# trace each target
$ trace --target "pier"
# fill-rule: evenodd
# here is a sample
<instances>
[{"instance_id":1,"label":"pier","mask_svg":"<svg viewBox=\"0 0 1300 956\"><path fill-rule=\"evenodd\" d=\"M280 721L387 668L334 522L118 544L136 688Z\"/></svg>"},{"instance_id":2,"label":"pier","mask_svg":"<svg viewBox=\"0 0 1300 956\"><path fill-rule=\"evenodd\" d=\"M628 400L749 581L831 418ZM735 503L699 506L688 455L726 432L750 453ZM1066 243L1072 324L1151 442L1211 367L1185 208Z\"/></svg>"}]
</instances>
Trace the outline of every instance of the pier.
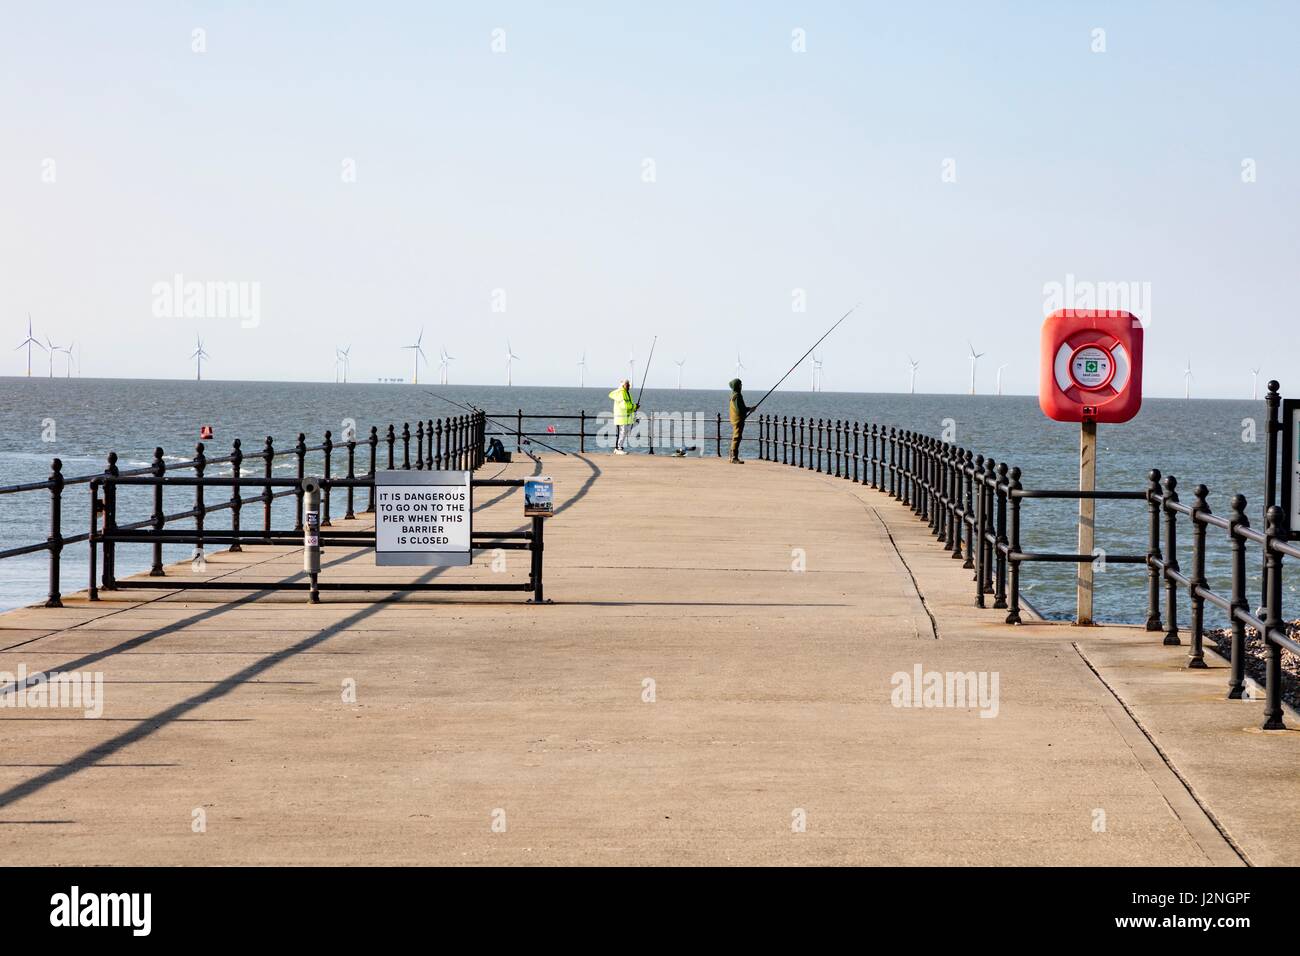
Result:
<instances>
[{"instance_id":1,"label":"pier","mask_svg":"<svg viewBox=\"0 0 1300 956\"><path fill-rule=\"evenodd\" d=\"M988 602L934 517L900 489L830 467L798 467L764 424L765 448L741 469L713 457L581 454L476 464L475 478L507 481L544 473L555 480L555 516L546 520L546 604L523 603L528 594L382 592L413 583L483 584L527 573L520 551L482 552L470 568L377 568L371 547L326 541L320 577L366 584L370 590L325 592L319 605L266 582L303 583L302 545L287 538L209 554L202 572L185 564L164 569L168 578L221 581L221 588L151 588L148 575L122 578L128 587L62 593L59 607L30 607L0 615L0 671L103 672L102 715L15 706L0 709L0 861L11 864L970 864L1227 865L1300 863L1300 734L1266 730L1261 688L1228 699L1229 664L1205 648L1203 669L1187 668L1187 650L1144 628L1043 622L1025 605L1015 627L995 592L1010 585L1010 543L993 523ZM476 526L526 533L520 488L505 484L475 497ZM359 507L331 527L364 540L375 519ZM948 515L969 533L964 506ZM875 462L858 446L852 467Z\"/></svg>"}]
</instances>

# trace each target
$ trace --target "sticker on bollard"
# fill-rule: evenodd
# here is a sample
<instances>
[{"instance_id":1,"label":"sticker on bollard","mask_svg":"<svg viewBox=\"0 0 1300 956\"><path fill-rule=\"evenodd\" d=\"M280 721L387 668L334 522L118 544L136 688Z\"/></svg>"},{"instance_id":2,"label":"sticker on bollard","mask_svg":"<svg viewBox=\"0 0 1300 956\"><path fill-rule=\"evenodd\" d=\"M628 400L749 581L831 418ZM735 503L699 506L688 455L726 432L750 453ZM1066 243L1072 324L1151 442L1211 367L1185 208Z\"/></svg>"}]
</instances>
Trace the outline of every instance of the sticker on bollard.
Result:
<instances>
[{"instance_id":1,"label":"sticker on bollard","mask_svg":"<svg viewBox=\"0 0 1300 956\"><path fill-rule=\"evenodd\" d=\"M376 472L376 566L465 566L471 564L472 518L473 513L470 471L410 470L392 470Z\"/></svg>"}]
</instances>

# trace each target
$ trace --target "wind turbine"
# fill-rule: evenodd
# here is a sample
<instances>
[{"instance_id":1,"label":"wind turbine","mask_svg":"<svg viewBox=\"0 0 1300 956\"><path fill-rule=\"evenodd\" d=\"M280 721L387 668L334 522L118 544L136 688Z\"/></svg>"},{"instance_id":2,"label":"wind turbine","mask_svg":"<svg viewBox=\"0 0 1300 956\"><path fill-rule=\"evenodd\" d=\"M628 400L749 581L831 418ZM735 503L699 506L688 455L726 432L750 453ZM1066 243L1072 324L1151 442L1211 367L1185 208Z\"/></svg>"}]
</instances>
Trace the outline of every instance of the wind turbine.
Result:
<instances>
[{"instance_id":1,"label":"wind turbine","mask_svg":"<svg viewBox=\"0 0 1300 956\"><path fill-rule=\"evenodd\" d=\"M822 373L822 359L813 354L812 359L812 377L811 390L815 392L821 391Z\"/></svg>"},{"instance_id":2,"label":"wind turbine","mask_svg":"<svg viewBox=\"0 0 1300 956\"><path fill-rule=\"evenodd\" d=\"M53 371L53 363L54 355L63 348L56 345L47 335L46 337L46 345L48 346L49 368L48 375L52 379Z\"/></svg>"},{"instance_id":3,"label":"wind turbine","mask_svg":"<svg viewBox=\"0 0 1300 956\"><path fill-rule=\"evenodd\" d=\"M1261 369L1258 367L1252 369L1252 400L1257 400L1257 394L1258 376Z\"/></svg>"},{"instance_id":4,"label":"wind turbine","mask_svg":"<svg viewBox=\"0 0 1300 956\"><path fill-rule=\"evenodd\" d=\"M1009 363L998 366L996 380L996 394L1001 397L1002 394L1002 373Z\"/></svg>"},{"instance_id":5,"label":"wind turbine","mask_svg":"<svg viewBox=\"0 0 1300 956\"><path fill-rule=\"evenodd\" d=\"M982 357L985 353L976 353L971 342L967 341L970 349L970 378L969 395L975 395L975 383L976 367L978 358Z\"/></svg>"},{"instance_id":6,"label":"wind turbine","mask_svg":"<svg viewBox=\"0 0 1300 956\"><path fill-rule=\"evenodd\" d=\"M1185 385L1185 399L1190 399L1190 388L1193 377L1189 356L1184 373Z\"/></svg>"},{"instance_id":7,"label":"wind turbine","mask_svg":"<svg viewBox=\"0 0 1300 956\"><path fill-rule=\"evenodd\" d=\"M74 352L76 345L75 339L68 348L60 348L59 350L65 353L68 358L65 374L65 378L70 378L73 365L75 359Z\"/></svg>"},{"instance_id":8,"label":"wind turbine","mask_svg":"<svg viewBox=\"0 0 1300 956\"><path fill-rule=\"evenodd\" d=\"M635 371L635 356L634 351L629 355L629 374L628 378L629 382L634 383L636 382Z\"/></svg>"},{"instance_id":9,"label":"wind turbine","mask_svg":"<svg viewBox=\"0 0 1300 956\"><path fill-rule=\"evenodd\" d=\"M507 339L507 352L506 361L507 383L508 387L512 386L512 362L520 359L513 351Z\"/></svg>"},{"instance_id":10,"label":"wind turbine","mask_svg":"<svg viewBox=\"0 0 1300 956\"><path fill-rule=\"evenodd\" d=\"M346 384L348 380L348 374L350 363L350 345L345 349L336 349L336 382L337 380L337 368L339 363L341 363L343 373L342 382Z\"/></svg>"},{"instance_id":11,"label":"wind turbine","mask_svg":"<svg viewBox=\"0 0 1300 956\"><path fill-rule=\"evenodd\" d=\"M908 360L910 367L910 377L909 394L915 394L915 389L917 370L919 366L919 362L912 359L909 354Z\"/></svg>"},{"instance_id":12,"label":"wind turbine","mask_svg":"<svg viewBox=\"0 0 1300 956\"><path fill-rule=\"evenodd\" d=\"M579 372L579 388L585 387L585 370L586 366L585 357L585 349L581 359L577 365Z\"/></svg>"},{"instance_id":13,"label":"wind turbine","mask_svg":"<svg viewBox=\"0 0 1300 956\"><path fill-rule=\"evenodd\" d=\"M210 358L210 355L205 351L200 337L196 333L196 350L192 353L190 357L196 360L196 381L201 381L201 363L204 358Z\"/></svg>"},{"instance_id":14,"label":"wind turbine","mask_svg":"<svg viewBox=\"0 0 1300 956\"><path fill-rule=\"evenodd\" d=\"M449 370L450 363L455 359L449 354L444 347L440 347L440 384L444 385L448 384Z\"/></svg>"},{"instance_id":15,"label":"wind turbine","mask_svg":"<svg viewBox=\"0 0 1300 956\"><path fill-rule=\"evenodd\" d=\"M737 352L736 359L735 367L736 371L736 376L739 377L741 372L745 370L745 367L743 366L739 352Z\"/></svg>"},{"instance_id":16,"label":"wind turbine","mask_svg":"<svg viewBox=\"0 0 1300 956\"><path fill-rule=\"evenodd\" d=\"M421 328L416 343L401 348L408 350L413 350L414 371L413 378L413 383L418 385L418 373L420 360L424 359L427 365L427 358L423 353L421 345L423 334L423 328Z\"/></svg>"},{"instance_id":17,"label":"wind turbine","mask_svg":"<svg viewBox=\"0 0 1300 956\"><path fill-rule=\"evenodd\" d=\"M26 338L15 350L20 350L27 347L27 376L31 378L31 346L33 345L45 351L45 346L33 337L31 318L29 312L29 321L28 334Z\"/></svg>"},{"instance_id":18,"label":"wind turbine","mask_svg":"<svg viewBox=\"0 0 1300 956\"><path fill-rule=\"evenodd\" d=\"M684 359L682 360L674 360L674 364L676 364L678 368L678 374L677 387L679 391L682 387L682 374L685 361Z\"/></svg>"}]
</instances>

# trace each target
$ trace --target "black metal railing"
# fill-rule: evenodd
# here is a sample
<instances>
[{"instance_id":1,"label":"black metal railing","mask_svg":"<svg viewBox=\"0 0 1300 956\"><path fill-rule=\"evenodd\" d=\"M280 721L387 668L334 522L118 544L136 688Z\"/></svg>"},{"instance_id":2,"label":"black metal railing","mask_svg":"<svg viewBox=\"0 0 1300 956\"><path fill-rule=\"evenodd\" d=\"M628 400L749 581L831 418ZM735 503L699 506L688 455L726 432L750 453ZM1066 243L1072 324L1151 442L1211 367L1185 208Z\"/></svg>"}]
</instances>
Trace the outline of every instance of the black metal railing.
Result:
<instances>
[{"instance_id":1,"label":"black metal railing","mask_svg":"<svg viewBox=\"0 0 1300 956\"><path fill-rule=\"evenodd\" d=\"M1283 558L1300 556L1283 509L1274 504L1279 404L1278 383L1269 382L1265 522L1263 532L1250 527L1245 496L1234 495L1228 517L1213 515L1208 503L1209 488L1197 485L1190 505L1179 501L1177 479L1153 469L1143 490L1026 489L1021 469L917 432L872 423L763 414L756 417L759 458L870 486L907 505L926 523L944 548L973 572L975 606L1007 610L1006 624L1022 624L1021 565L1034 562L1132 564L1146 567L1147 630L1163 632L1165 645L1180 645L1179 596L1186 595L1190 636L1189 668L1204 668L1205 604L1221 609L1230 624L1230 660L1227 697L1241 699L1244 690L1247 626L1261 634L1265 647L1265 729L1283 729L1282 650L1300 656L1300 645L1286 631L1282 602ZM1147 506L1148 550L1135 554L1028 551L1022 545L1022 504L1033 499L1141 501ZM1206 572L1210 528L1220 532L1230 551L1231 583L1228 595L1210 589ZM1264 580L1262 608L1253 614L1248 596L1247 546L1259 546ZM1190 569L1184 573L1178 559L1178 520L1191 523Z\"/></svg>"},{"instance_id":2,"label":"black metal railing","mask_svg":"<svg viewBox=\"0 0 1300 956\"><path fill-rule=\"evenodd\" d=\"M533 413L518 409L510 412L490 413L488 418L495 428L487 432L487 436L514 440L515 451L522 451L530 441L549 442L559 439L577 439L578 453L587 453L589 441L596 447L613 446L612 415L610 411L591 413L581 410L576 414ZM704 455L711 446L719 457L731 436L731 425L720 413L705 415L700 413L638 412L633 434L633 442L640 440L650 454L655 454L657 448L669 447L674 437L683 442L695 442L691 449ZM557 423L577 423L539 428L533 424L538 421ZM743 442L752 443L758 441L758 436L751 434L742 438ZM514 428L507 427L513 422Z\"/></svg>"},{"instance_id":3,"label":"black metal railing","mask_svg":"<svg viewBox=\"0 0 1300 956\"><path fill-rule=\"evenodd\" d=\"M49 587L45 607L62 607L62 556L67 546L88 541L97 530L103 545L102 588L116 587L116 545L124 534L146 535L153 546L150 577L163 577L163 546L167 543L188 543L165 533L168 525L184 521L194 522L193 538L224 542L237 552L246 544L263 542L272 532L273 503L280 498L294 497L294 532L301 536L303 517L303 484L309 455L319 455L324 481L321 505L321 526L331 527L331 490L338 486L345 494L345 519L356 516L356 488L370 489L366 512L374 512L373 475L379 466L380 444L386 445L387 468L474 469L483 464L483 437L486 423L481 412L418 422L414 434L405 422L399 434L391 423L382 438L376 426L360 442L351 433L338 445L327 430L321 443L308 446L305 433L299 433L294 448L277 450L270 435L259 452L245 452L239 439L233 441L231 454L210 459L205 443L197 444L192 459L167 463L162 447L155 448L151 465L127 470L119 469L117 452L109 452L103 473L64 477L62 460L53 458L49 479L0 487L0 496L49 492L49 531L46 540L0 550L0 560L45 551L49 557ZM103 502L93 506L88 531L64 535L66 488L98 482L103 491ZM153 487L151 514L142 520L118 521L117 487L133 482ZM181 511L166 511L163 490L177 473L187 474L194 489L193 505ZM230 529L216 535L205 527L210 516L229 512ZM246 531L244 509L261 507L261 533ZM272 480L277 461L293 460L296 479ZM204 488L231 488L228 499L208 501ZM330 481L337 451L345 453L344 473ZM229 465L233 481L210 474L212 468ZM242 488L260 486L261 494L245 497ZM259 463L261 476L255 480L247 471ZM411 434L415 436L415 458L412 466ZM365 459L359 466L358 448Z\"/></svg>"}]
</instances>

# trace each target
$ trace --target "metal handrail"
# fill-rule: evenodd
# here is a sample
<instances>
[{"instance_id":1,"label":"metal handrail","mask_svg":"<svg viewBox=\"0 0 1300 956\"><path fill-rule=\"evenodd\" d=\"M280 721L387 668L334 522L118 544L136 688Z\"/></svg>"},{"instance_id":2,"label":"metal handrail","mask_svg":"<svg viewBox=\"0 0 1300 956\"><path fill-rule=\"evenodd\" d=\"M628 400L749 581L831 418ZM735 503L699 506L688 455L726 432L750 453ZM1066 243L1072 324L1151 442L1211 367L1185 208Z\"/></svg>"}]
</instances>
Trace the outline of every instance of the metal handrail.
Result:
<instances>
[{"instance_id":1,"label":"metal handrail","mask_svg":"<svg viewBox=\"0 0 1300 956\"><path fill-rule=\"evenodd\" d=\"M119 468L117 452L109 452L104 472L64 477L62 459L53 458L49 479L0 487L0 495L47 491L50 495L50 530L46 540L0 550L0 560L41 552L49 554L49 590L45 607L63 607L61 596L61 560L64 547L92 539L94 531L71 535L63 534L63 492L69 485L90 484L109 478L102 510L92 506L90 526L104 520L113 531L130 532L148 527L160 532L168 523L193 519L200 526L209 513L230 511L232 550L241 550L241 540L254 540L239 527L243 507L263 505L263 532L269 531L274 500L295 497L295 531L302 528L302 494L300 483L305 474L307 455L323 453L324 476L330 479L335 449L346 453L346 474L326 485L322 503L322 524L330 526L330 489L336 486L346 492L346 519L356 516L355 488L370 488L367 511L374 511L374 485L358 479L356 453L359 446L368 449L367 475L372 476L379 466L378 446L386 443L388 468L412 468L411 428L404 422L400 435L391 423L382 439L376 426L360 441L351 436L336 445L329 430L320 444L307 445L305 433L300 432L293 448L277 449L269 435L262 450L246 453L236 438L230 454L209 459L204 442L197 444L194 458L167 463L162 447L155 448L152 465L124 470ZM476 468L482 464L484 423L480 413L417 421L414 468ZM148 519L117 525L116 485L154 485L153 513ZM170 513L164 509L163 490L167 484L195 487L194 507ZM276 461L289 458L297 462L295 479L272 479ZM115 557L111 544L104 552L104 576L107 588L115 585ZM161 536L155 540L150 576L163 576ZM202 492L209 487L231 488L229 499L208 504ZM264 476L256 478L241 471L251 462L261 462ZM208 474L212 467L230 465L234 473L229 477ZM262 487L261 496L244 497L242 487ZM193 477L167 474L178 471L193 471ZM400 441L401 462L394 460Z\"/></svg>"},{"instance_id":2,"label":"metal handrail","mask_svg":"<svg viewBox=\"0 0 1300 956\"><path fill-rule=\"evenodd\" d=\"M1228 614L1231 633L1229 698L1241 698L1244 689L1245 627L1254 627L1263 635L1266 648L1265 729L1282 729L1280 650L1300 654L1300 643L1290 637L1283 623L1281 577L1283 556L1300 558L1300 551L1281 508L1268 501L1264 532L1250 528L1244 495L1234 496L1229 517L1214 516L1207 503L1208 489L1200 484L1190 505L1178 500L1176 478L1152 470L1146 490L1024 489L1021 470L930 436L874 423L768 415L758 415L759 458L869 485L908 505L952 554L974 572L976 606L985 608L987 595L993 595L993 608L1007 609L1006 623L1021 624L1020 571L1025 562L1087 563L1098 559L1098 554L1026 551L1021 545L1021 504L1029 499L1142 501L1148 505L1150 547L1142 554L1104 554L1106 563L1144 565L1148 570L1148 631L1165 631L1164 644L1181 644L1177 622L1179 592L1185 592L1189 599L1191 640L1188 667L1203 668L1204 606L1207 602ZM1224 596L1208 587L1205 559L1209 527L1226 532L1232 551L1232 593ZM1259 543L1265 566L1263 619L1250 612L1246 594L1245 543ZM1191 520L1194 548L1190 570L1185 572L1177 561L1177 521ZM1277 383L1270 382L1270 408L1277 409ZM1270 445L1270 461L1277 451Z\"/></svg>"}]
</instances>

